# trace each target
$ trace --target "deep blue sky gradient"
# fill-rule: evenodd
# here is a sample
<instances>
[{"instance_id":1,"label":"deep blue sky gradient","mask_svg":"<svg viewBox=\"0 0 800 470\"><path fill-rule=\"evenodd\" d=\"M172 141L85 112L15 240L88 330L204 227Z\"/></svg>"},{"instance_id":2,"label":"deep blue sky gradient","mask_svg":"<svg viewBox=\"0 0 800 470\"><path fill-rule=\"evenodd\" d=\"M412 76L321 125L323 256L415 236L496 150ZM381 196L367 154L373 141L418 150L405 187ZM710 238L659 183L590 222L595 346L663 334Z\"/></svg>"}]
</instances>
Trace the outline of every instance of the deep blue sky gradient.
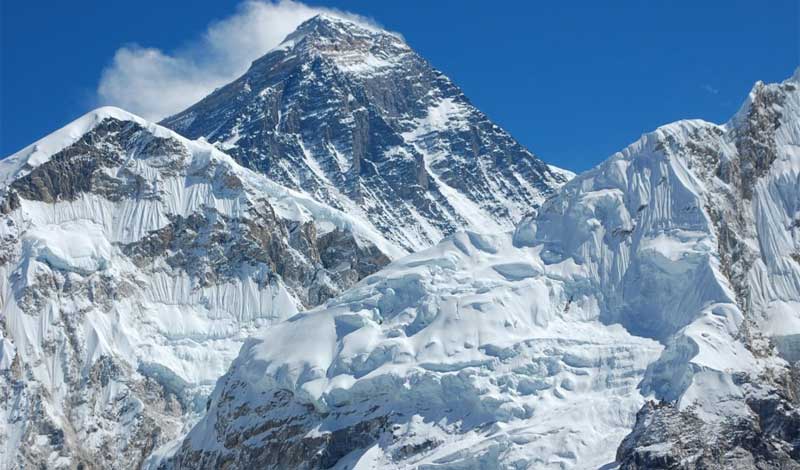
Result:
<instances>
[{"instance_id":1,"label":"deep blue sky gradient","mask_svg":"<svg viewBox=\"0 0 800 470\"><path fill-rule=\"evenodd\" d=\"M389 29L402 33L410 45L456 82L478 107L544 160L576 171L587 169L659 125L683 118L699 118L724 123L737 109L756 80L778 82L790 76L800 62L800 0L753 1L575 1L543 2L391 1L343 0L306 2L354 12L372 18ZM208 0L183 1L175 0L48 2L4 0L0 4L0 157L8 155L92 109L100 71L110 62L117 47L131 43L171 51L200 36L212 20L225 18L235 11L237 3Z\"/></svg>"}]
</instances>

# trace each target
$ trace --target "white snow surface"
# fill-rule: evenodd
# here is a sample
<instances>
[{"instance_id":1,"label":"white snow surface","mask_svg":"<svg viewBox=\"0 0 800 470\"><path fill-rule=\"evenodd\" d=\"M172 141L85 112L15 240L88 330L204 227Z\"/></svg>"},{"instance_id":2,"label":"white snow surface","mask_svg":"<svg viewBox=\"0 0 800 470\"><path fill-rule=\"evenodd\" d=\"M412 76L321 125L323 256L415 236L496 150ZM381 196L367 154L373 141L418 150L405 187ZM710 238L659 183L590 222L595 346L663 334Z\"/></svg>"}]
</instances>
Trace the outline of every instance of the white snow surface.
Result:
<instances>
[{"instance_id":1,"label":"white snow surface","mask_svg":"<svg viewBox=\"0 0 800 470\"><path fill-rule=\"evenodd\" d=\"M218 448L214 431L218 414L258 400L264 390L289 389L321 411L368 416L373 405L409 417L401 426L421 442L431 438L442 442L434 451L397 466L444 464L467 468L482 462L489 467L520 458L542 469L581 464L599 466L613 461L614 447L628 431L643 399L636 387L648 363L656 359L662 348L656 341L632 336L620 326L601 324L596 299L586 295L573 297L568 286L585 275L580 267L568 261L554 266L543 263L537 250L514 247L508 234L493 237L462 231L430 249L400 260L321 308L298 315L268 330L264 335L246 343L223 383L240 388L233 403L214 402L206 418L192 431L187 440L196 448ZM355 460L366 468L394 468L388 449L377 446ZM329 418L320 422L316 432L332 432L345 424ZM233 426L246 428L255 424L245 415ZM212 399L222 392L220 384Z\"/></svg>"},{"instance_id":2,"label":"white snow surface","mask_svg":"<svg viewBox=\"0 0 800 470\"><path fill-rule=\"evenodd\" d=\"M27 257L66 271L71 271L83 274L87 274L106 269L112 256L112 247L104 235L102 227L82 219L81 221L71 221L58 225L47 225L30 230L23 237Z\"/></svg>"},{"instance_id":3,"label":"white snow surface","mask_svg":"<svg viewBox=\"0 0 800 470\"><path fill-rule=\"evenodd\" d=\"M647 396L674 401L683 409L691 406L709 423L747 411L732 375L740 371L756 378L762 370L786 366L783 358L799 352L800 301L800 84L797 75L781 84L756 84L743 108L723 127L696 119L663 126L564 186L510 236L461 232L429 249L403 258L321 307L294 316L248 341L212 395L210 411L190 432L183 449L230 456L259 443L258 434L234 447L225 447L225 433L264 428L256 415L236 413L262 405L271 392L287 390L320 412L313 435L331 433L376 416L391 416L392 434L339 460L340 468L594 468L613 463L617 445L634 423L634 414ZM763 174L738 181L713 170L716 161L747 169L753 155L747 146L754 140L775 151ZM749 335L766 334L781 342L779 354L753 355ZM751 251L753 262L742 268L728 250L734 245ZM725 223L734 228L738 246L720 239ZM780 120L774 132L759 128L772 113ZM425 443L417 452L398 458L398 449ZM742 188L753 182L752 196ZM736 293L744 287L749 299Z\"/></svg>"},{"instance_id":4,"label":"white snow surface","mask_svg":"<svg viewBox=\"0 0 800 470\"><path fill-rule=\"evenodd\" d=\"M223 216L245 217L254 200L266 199L282 219L301 222L312 221L330 232L334 227L353 234L358 242L372 243L390 257L400 257L406 252L383 238L370 224L267 180L265 176L246 170L209 143L188 140L171 131L114 107L103 107L92 112L0 162L0 194L8 190L8 185L72 144L107 118L135 122L153 136L170 139L179 144L180 154L164 155L131 152L120 167L103 169L117 176L129 172L140 176L152 192L152 197L111 200L88 191L71 200L58 200L51 203L20 198L20 207L0 217L0 241L18 241L18 245L0 245L11 261L0 264L0 331L0 372L7 372L15 362L30 366L31 374L25 381L49 399L45 409L55 426L70 429L75 423L63 415L62 402L68 390L67 374L74 378L67 352L52 351L47 344L60 344L73 321L80 343L76 352L88 369L101 357L110 356L143 375L165 377L185 388L187 398L207 396L217 378L225 372L246 337L267 325L295 314L301 304L280 280L265 286L258 283L256 273L243 272L225 281L198 286L186 273L163 265L138 267L120 249L125 244L142 240L144 236L169 224L172 218L213 209ZM15 455L27 418L15 416L25 411L3 408L0 414L0 464ZM96 411L84 410L87 428L76 430L79 439L85 439ZM242 188L236 192L219 183L222 178L237 178ZM85 295L74 295L69 287L86 284ZM103 295L103 285L112 285L113 299ZM47 464L56 467L65 463L54 456ZM110 407L118 398L112 394L106 398Z\"/></svg>"}]
</instances>

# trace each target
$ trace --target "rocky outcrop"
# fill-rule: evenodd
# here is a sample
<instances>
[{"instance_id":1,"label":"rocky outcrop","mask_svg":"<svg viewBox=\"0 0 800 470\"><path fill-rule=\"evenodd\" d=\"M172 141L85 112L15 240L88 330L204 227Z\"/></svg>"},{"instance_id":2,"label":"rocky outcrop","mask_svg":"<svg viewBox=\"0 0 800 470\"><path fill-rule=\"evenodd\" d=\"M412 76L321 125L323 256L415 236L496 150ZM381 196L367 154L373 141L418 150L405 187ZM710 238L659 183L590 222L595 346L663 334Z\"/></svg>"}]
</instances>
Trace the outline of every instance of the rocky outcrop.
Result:
<instances>
[{"instance_id":1,"label":"rocky outcrop","mask_svg":"<svg viewBox=\"0 0 800 470\"><path fill-rule=\"evenodd\" d=\"M292 392L287 390L278 390L268 397L263 397L263 403L253 409L247 406L234 408L229 416L230 420L221 420L214 423L215 432L225 436L224 448L239 450L234 453L209 453L195 452L187 447L186 452L181 452L176 460L170 462L168 467L181 468L248 468L277 469L290 468L308 470L332 467L349 453L371 445L388 430L386 417L378 417L354 423L331 432L320 433L314 431L320 420L342 418L347 416L335 413L321 412L302 400L297 400ZM243 417L259 420L259 425L252 428L241 428L237 422ZM222 396L222 403L239 403L236 396Z\"/></svg>"},{"instance_id":2,"label":"rocky outcrop","mask_svg":"<svg viewBox=\"0 0 800 470\"><path fill-rule=\"evenodd\" d=\"M0 372L0 396L14 406L3 435L4 445L10 437L22 443L16 450L12 459L3 461L11 467L28 468L60 467L92 469L97 468L140 468L153 450L173 438L180 430L189 408L184 404L159 381L137 375L129 366L104 355L91 365L86 375L74 373L63 386L68 393L60 394L58 413L54 415L52 392L36 382L30 365L20 361L16 373L11 369ZM79 341L76 332L68 333L74 341ZM81 364L73 363L74 372L79 371ZM73 360L77 360L78 354L73 354Z\"/></svg>"},{"instance_id":3,"label":"rocky outcrop","mask_svg":"<svg viewBox=\"0 0 800 470\"><path fill-rule=\"evenodd\" d=\"M106 119L70 146L54 155L49 160L13 182L9 187L17 196L25 199L53 203L59 201L71 201L88 192L100 195L112 201L119 201L126 198L137 198L146 197L148 187L141 175L134 174L123 167L121 172L113 176L102 170L118 167L123 163L121 159L131 148L141 146L141 151L152 154L177 155L185 154L185 150L173 140L155 137L146 132L138 123L121 121L114 119ZM165 172L171 169L167 166L157 168ZM181 160L178 159L169 166L179 165Z\"/></svg>"},{"instance_id":4,"label":"rocky outcrop","mask_svg":"<svg viewBox=\"0 0 800 470\"><path fill-rule=\"evenodd\" d=\"M638 412L633 430L623 441L617 451L617 459L621 469L631 470L654 469L777 469L800 469L800 383L800 368L796 363L788 372L780 371L778 376L748 377L741 375L736 378L746 391L744 399L749 411L749 417L733 417L714 423L709 423L700 418L694 409L679 410L674 404L649 402Z\"/></svg>"},{"instance_id":5,"label":"rocky outcrop","mask_svg":"<svg viewBox=\"0 0 800 470\"><path fill-rule=\"evenodd\" d=\"M146 269L162 258L171 269L186 272L201 286L208 286L240 276L243 270L249 270L256 283L263 287L280 281L285 284L306 308L316 306L387 264L390 259L373 245L362 249L351 233L336 229L319 237L312 222L300 224L280 219L266 200L259 200L244 217L230 218L213 209L204 209L187 217L177 216L167 225L150 233L138 241L122 245L121 249L139 268Z\"/></svg>"}]
</instances>

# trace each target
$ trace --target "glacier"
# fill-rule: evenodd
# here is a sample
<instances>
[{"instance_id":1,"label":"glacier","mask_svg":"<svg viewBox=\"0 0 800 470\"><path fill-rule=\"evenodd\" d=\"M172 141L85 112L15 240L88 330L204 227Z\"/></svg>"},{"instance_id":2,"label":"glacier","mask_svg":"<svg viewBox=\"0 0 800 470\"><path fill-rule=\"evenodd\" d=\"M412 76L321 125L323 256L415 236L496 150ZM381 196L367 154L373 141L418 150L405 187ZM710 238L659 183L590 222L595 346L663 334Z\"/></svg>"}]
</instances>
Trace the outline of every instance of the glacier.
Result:
<instances>
[{"instance_id":1,"label":"glacier","mask_svg":"<svg viewBox=\"0 0 800 470\"><path fill-rule=\"evenodd\" d=\"M229 372L219 382L207 415L189 434L179 454L179 467L325 468L341 461L357 461L366 468L500 467L517 460L538 467L558 467L578 462L597 466L613 461L613 448L626 434L643 398L636 387L648 364L657 359L663 347L654 340L632 336L620 326L600 323L595 299L573 296L568 286L582 277L581 269L570 261L546 265L537 252L514 247L509 236L487 237L471 232L457 234L433 248L401 259L320 309L293 317L246 343ZM348 448L352 442L363 443L364 448Z\"/></svg>"},{"instance_id":2,"label":"glacier","mask_svg":"<svg viewBox=\"0 0 800 470\"><path fill-rule=\"evenodd\" d=\"M796 468L800 447L796 324L800 316L800 124L800 73L780 84L757 83L739 112L724 126L698 120L676 122L660 128L567 183L510 234L457 233L431 248L400 259L319 307L293 316L246 342L230 369L217 383L206 415L195 425L174 455L159 463L164 468L453 468Z\"/></svg>"}]
</instances>

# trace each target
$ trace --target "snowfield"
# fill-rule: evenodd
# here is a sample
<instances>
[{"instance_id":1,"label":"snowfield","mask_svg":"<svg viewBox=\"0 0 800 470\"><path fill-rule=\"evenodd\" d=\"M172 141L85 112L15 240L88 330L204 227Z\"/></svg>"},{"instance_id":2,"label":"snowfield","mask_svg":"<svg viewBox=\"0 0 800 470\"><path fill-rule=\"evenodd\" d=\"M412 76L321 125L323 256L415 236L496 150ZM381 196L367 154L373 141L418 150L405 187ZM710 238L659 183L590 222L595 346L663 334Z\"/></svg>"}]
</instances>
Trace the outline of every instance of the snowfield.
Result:
<instances>
[{"instance_id":1,"label":"snowfield","mask_svg":"<svg viewBox=\"0 0 800 470\"><path fill-rule=\"evenodd\" d=\"M227 375L220 381L206 418L193 429L183 446L225 451L216 439L256 427L265 419L291 411L275 410L229 418L238 407L264 403L274 390L291 390L296 401L310 404L321 419L309 424L296 439L332 433L373 417L392 416L391 439L351 452L339 466L365 459L364 468L387 468L446 464L457 468L492 467L518 460L538 467L599 466L613 461L615 446L627 433L644 399L636 388L648 364L657 358L662 348L656 341L632 336L619 325L602 325L595 298L573 296L569 285L586 275L574 263L545 264L534 250L514 248L509 236L490 237L461 232L429 250L403 258L322 308L293 317L246 343ZM396 463L397 455L408 445L432 450ZM271 431L251 436L240 445L256 447Z\"/></svg>"}]
</instances>

